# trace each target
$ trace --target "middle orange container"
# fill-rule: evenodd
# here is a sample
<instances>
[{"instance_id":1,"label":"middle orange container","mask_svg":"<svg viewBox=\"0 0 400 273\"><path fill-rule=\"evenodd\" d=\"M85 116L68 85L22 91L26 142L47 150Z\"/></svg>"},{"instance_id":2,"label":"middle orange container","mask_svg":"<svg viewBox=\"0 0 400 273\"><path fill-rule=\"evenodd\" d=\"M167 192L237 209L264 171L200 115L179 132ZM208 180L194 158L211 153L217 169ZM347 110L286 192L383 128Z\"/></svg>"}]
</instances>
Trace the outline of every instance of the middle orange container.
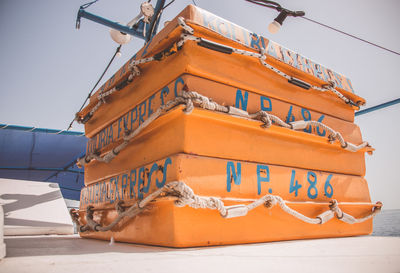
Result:
<instances>
[{"instance_id":1,"label":"middle orange container","mask_svg":"<svg viewBox=\"0 0 400 273\"><path fill-rule=\"evenodd\" d=\"M243 119L211 111L196 109L190 114L185 114L182 106L165 114L156 120L136 138L110 163L92 162L86 165L85 174L85 181L87 185L118 173L123 170L151 162L176 153L183 153L253 162L264 162L272 164L325 171L363 176L365 172L364 154L366 149L355 152L347 151L341 148L339 143L330 144L327 138L309 134L305 132L299 132L273 125L267 129L261 128L262 122Z\"/></svg>"}]
</instances>

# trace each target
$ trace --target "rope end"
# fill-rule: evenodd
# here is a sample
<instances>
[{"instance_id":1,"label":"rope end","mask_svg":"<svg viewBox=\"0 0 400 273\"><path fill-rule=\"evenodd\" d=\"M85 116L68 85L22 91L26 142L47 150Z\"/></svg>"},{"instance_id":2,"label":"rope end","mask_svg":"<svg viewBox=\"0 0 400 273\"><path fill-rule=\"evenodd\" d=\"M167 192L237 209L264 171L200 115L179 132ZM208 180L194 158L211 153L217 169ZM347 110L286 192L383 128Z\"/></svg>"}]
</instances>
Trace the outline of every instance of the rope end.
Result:
<instances>
[{"instance_id":1,"label":"rope end","mask_svg":"<svg viewBox=\"0 0 400 273\"><path fill-rule=\"evenodd\" d=\"M379 202L376 202L375 207L374 205L373 212L379 213L382 209L383 205L383 203L381 201L377 201Z\"/></svg>"},{"instance_id":2,"label":"rope end","mask_svg":"<svg viewBox=\"0 0 400 273\"><path fill-rule=\"evenodd\" d=\"M226 209L225 214L220 214L225 218L232 218L239 217L247 215L248 211L248 208L244 205L236 205L232 206L227 206Z\"/></svg>"}]
</instances>

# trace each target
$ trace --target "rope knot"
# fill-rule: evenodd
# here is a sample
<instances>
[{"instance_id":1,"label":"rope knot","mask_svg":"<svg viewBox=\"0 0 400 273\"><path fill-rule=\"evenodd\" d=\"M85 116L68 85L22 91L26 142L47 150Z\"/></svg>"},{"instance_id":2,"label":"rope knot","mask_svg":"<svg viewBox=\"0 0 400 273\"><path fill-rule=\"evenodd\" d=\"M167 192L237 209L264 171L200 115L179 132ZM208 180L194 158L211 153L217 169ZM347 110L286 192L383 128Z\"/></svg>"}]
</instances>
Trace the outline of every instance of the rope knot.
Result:
<instances>
[{"instance_id":1,"label":"rope knot","mask_svg":"<svg viewBox=\"0 0 400 273\"><path fill-rule=\"evenodd\" d=\"M79 112L78 111L75 115L75 120L79 123L81 124L83 120L82 117L81 117Z\"/></svg>"},{"instance_id":2,"label":"rope knot","mask_svg":"<svg viewBox=\"0 0 400 273\"><path fill-rule=\"evenodd\" d=\"M341 209L339 208L337 200L333 199L332 201L331 199L329 206L330 210L331 210L336 214L338 219L342 219L344 215Z\"/></svg>"},{"instance_id":3,"label":"rope knot","mask_svg":"<svg viewBox=\"0 0 400 273\"><path fill-rule=\"evenodd\" d=\"M373 211L373 212L378 213L380 212L383 206L383 203L379 201L377 203L376 201L376 206L374 206Z\"/></svg>"},{"instance_id":4,"label":"rope knot","mask_svg":"<svg viewBox=\"0 0 400 273\"><path fill-rule=\"evenodd\" d=\"M328 83L321 86L326 89L330 89L331 90L336 88L336 82L332 81L328 81Z\"/></svg>"},{"instance_id":5,"label":"rope knot","mask_svg":"<svg viewBox=\"0 0 400 273\"><path fill-rule=\"evenodd\" d=\"M178 183L169 186L169 191L178 196L178 198L175 202L175 206L176 205L180 207L191 204L194 200L193 199L194 194L193 191L182 182L176 182Z\"/></svg>"},{"instance_id":6,"label":"rope knot","mask_svg":"<svg viewBox=\"0 0 400 273\"><path fill-rule=\"evenodd\" d=\"M90 219L93 219L94 209L93 211L94 207L89 205L88 207L87 205L86 211L87 215L86 217Z\"/></svg>"},{"instance_id":7,"label":"rope knot","mask_svg":"<svg viewBox=\"0 0 400 273\"><path fill-rule=\"evenodd\" d=\"M272 126L272 121L270 116L267 112L263 111L259 111L258 113L260 121L262 121L264 124L260 127L264 128L268 128Z\"/></svg>"},{"instance_id":8,"label":"rope knot","mask_svg":"<svg viewBox=\"0 0 400 273\"><path fill-rule=\"evenodd\" d=\"M125 210L126 209L122 206L124 202L121 200L115 204L115 208L118 214L122 214Z\"/></svg>"},{"instance_id":9,"label":"rope knot","mask_svg":"<svg viewBox=\"0 0 400 273\"><path fill-rule=\"evenodd\" d=\"M79 217L79 214L77 210L73 208L69 211L70 213L71 218L75 221L78 221Z\"/></svg>"},{"instance_id":10,"label":"rope knot","mask_svg":"<svg viewBox=\"0 0 400 273\"><path fill-rule=\"evenodd\" d=\"M260 54L259 59L263 61L265 61L267 57L266 55L266 51L265 48L261 47L260 50Z\"/></svg>"},{"instance_id":11,"label":"rope knot","mask_svg":"<svg viewBox=\"0 0 400 273\"><path fill-rule=\"evenodd\" d=\"M193 111L194 107L193 101L190 99L185 99L186 109L185 107L184 111L186 114L190 114Z\"/></svg>"},{"instance_id":12,"label":"rope knot","mask_svg":"<svg viewBox=\"0 0 400 273\"><path fill-rule=\"evenodd\" d=\"M272 208L273 207L277 204L277 200L272 196L271 195L267 195L265 198L264 206L268 208Z\"/></svg>"},{"instance_id":13,"label":"rope knot","mask_svg":"<svg viewBox=\"0 0 400 273\"><path fill-rule=\"evenodd\" d=\"M125 129L123 135L123 140L125 141L129 141L130 137L129 139L129 136L132 132L133 131L129 129Z\"/></svg>"},{"instance_id":14,"label":"rope knot","mask_svg":"<svg viewBox=\"0 0 400 273\"><path fill-rule=\"evenodd\" d=\"M131 73L128 77L128 81L132 81L134 76L139 76L141 73L139 67L135 64L133 63L128 66L128 68L131 72Z\"/></svg>"},{"instance_id":15,"label":"rope knot","mask_svg":"<svg viewBox=\"0 0 400 273\"><path fill-rule=\"evenodd\" d=\"M205 110L209 102L208 98L201 95L194 91L188 91L182 90L180 96L185 99L186 108L185 111L184 109L185 113L189 114L193 111L194 107L194 100L198 104Z\"/></svg>"},{"instance_id":16,"label":"rope knot","mask_svg":"<svg viewBox=\"0 0 400 273\"><path fill-rule=\"evenodd\" d=\"M185 19L183 17L179 17L177 18L178 22L178 25L183 28L185 32L192 34L194 34L194 32L193 28L192 28L186 24Z\"/></svg>"},{"instance_id":17,"label":"rope knot","mask_svg":"<svg viewBox=\"0 0 400 273\"><path fill-rule=\"evenodd\" d=\"M337 138L336 134L331 134L329 135L328 136L328 140L331 144L335 142Z\"/></svg>"}]
</instances>

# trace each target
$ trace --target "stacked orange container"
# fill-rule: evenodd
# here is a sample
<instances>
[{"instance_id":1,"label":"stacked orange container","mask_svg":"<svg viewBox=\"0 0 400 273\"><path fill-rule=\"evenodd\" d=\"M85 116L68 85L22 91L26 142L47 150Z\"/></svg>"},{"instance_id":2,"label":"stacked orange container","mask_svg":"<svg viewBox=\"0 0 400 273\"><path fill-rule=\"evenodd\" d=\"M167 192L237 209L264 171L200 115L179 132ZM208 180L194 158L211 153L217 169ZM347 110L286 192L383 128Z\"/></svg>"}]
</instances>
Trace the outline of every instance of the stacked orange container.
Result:
<instances>
[{"instance_id":1,"label":"stacked orange container","mask_svg":"<svg viewBox=\"0 0 400 273\"><path fill-rule=\"evenodd\" d=\"M93 95L90 103L78 116L89 139L86 157L79 161L85 168L85 187L82 191L80 210L73 213L83 237L156 245L182 247L247 243L297 239L361 235L372 233L372 216L379 211L381 205L371 203L365 175L365 153L373 150L362 138L359 127L354 122L354 111L366 101L355 94L349 79L269 40L190 4Z\"/></svg>"}]
</instances>

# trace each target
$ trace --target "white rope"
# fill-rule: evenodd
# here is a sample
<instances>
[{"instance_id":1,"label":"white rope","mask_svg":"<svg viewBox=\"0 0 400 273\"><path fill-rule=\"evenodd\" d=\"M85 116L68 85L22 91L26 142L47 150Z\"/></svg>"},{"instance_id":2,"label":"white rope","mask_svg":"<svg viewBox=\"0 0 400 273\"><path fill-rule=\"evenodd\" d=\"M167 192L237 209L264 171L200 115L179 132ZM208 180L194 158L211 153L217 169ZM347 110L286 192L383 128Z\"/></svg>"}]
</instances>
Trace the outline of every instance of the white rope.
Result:
<instances>
[{"instance_id":1,"label":"white rope","mask_svg":"<svg viewBox=\"0 0 400 273\"><path fill-rule=\"evenodd\" d=\"M178 25L184 29L187 33L194 34L194 32L193 28L192 28L186 24L186 23L183 17L178 17Z\"/></svg>"},{"instance_id":2,"label":"white rope","mask_svg":"<svg viewBox=\"0 0 400 273\"><path fill-rule=\"evenodd\" d=\"M262 205L270 209L277 205L285 212L302 221L311 224L324 224L336 216L339 220L349 224L361 223L371 218L381 211L382 202L377 202L374 206L373 210L368 213L365 217L360 218L356 218L344 212L339 208L339 203L335 200L331 201L327 210L314 218L305 215L287 206L285 201L280 196L268 194L247 205L241 205L225 206L223 201L219 198L215 197L206 197L196 195L191 188L184 183L179 181L175 181L167 184L165 186L150 194L145 198L126 209L122 207L122 201L116 203L115 207L119 215L107 226L102 226L93 220L94 211L92 206L88 206L86 210L86 225L82 226L79 220L79 214L77 210L71 208L70 213L73 220L78 226L80 231L83 232L91 230L96 231L106 231L110 230L120 222L124 217L132 218L142 212L150 202L153 202L163 197L173 196L176 199L174 204L179 207L189 206L195 209L206 209L217 210L223 218L232 218L245 216L250 211Z\"/></svg>"},{"instance_id":3,"label":"white rope","mask_svg":"<svg viewBox=\"0 0 400 273\"><path fill-rule=\"evenodd\" d=\"M179 207L189 206L196 209L200 208L205 209L209 209L218 210L222 216L226 214L226 209L223 202L219 198L211 197L202 197L195 194L192 189L182 182L173 182L169 183L171 191L178 195L178 199L175 201L175 205Z\"/></svg>"},{"instance_id":4,"label":"white rope","mask_svg":"<svg viewBox=\"0 0 400 273\"><path fill-rule=\"evenodd\" d=\"M356 218L344 212L340 209L337 201L336 200L332 200L330 206L331 211L333 211L336 215L338 219L349 224L360 223L361 223L371 218L376 215L380 210L381 205L382 207L382 203L380 202L376 203L379 205L380 205L379 210L373 210L372 213L369 214L364 217L360 218Z\"/></svg>"},{"instance_id":5,"label":"white rope","mask_svg":"<svg viewBox=\"0 0 400 273\"><path fill-rule=\"evenodd\" d=\"M191 41L200 42L201 40L200 38L195 36L184 33L182 34L181 34L180 38L181 38L177 43L178 48L181 48L187 41Z\"/></svg>"}]
</instances>

